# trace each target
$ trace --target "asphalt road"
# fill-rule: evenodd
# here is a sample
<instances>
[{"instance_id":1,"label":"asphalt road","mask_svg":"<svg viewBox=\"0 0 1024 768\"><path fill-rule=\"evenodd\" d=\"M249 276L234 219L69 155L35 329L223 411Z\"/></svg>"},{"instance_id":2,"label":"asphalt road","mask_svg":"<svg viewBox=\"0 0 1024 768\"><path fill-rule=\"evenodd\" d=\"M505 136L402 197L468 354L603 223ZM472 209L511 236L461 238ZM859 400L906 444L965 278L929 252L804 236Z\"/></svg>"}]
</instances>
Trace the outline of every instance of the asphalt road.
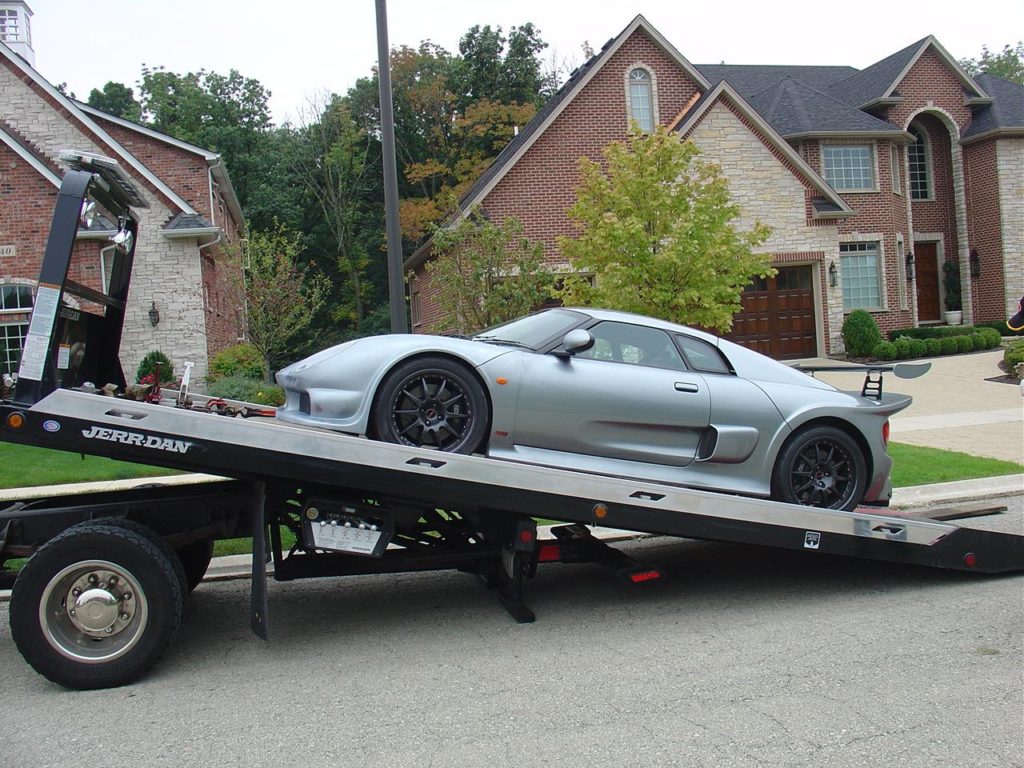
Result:
<instances>
[{"instance_id":1,"label":"asphalt road","mask_svg":"<svg viewBox=\"0 0 1024 768\"><path fill-rule=\"evenodd\" d=\"M629 587L595 565L547 565L529 586L528 601L539 617L534 625L515 625L477 580L454 572L270 584L271 642L265 644L248 632L248 581L205 583L193 595L179 641L146 679L126 688L93 692L67 692L36 675L22 660L11 642L5 609L0 614L0 676L4 686L0 751L1 767L322 766L676 766L1024 766L1024 577L990 577L738 546L652 538L625 545L636 557L665 567L670 577L663 582ZM1019 531L1024 514L1019 497L994 525Z\"/></svg>"}]
</instances>

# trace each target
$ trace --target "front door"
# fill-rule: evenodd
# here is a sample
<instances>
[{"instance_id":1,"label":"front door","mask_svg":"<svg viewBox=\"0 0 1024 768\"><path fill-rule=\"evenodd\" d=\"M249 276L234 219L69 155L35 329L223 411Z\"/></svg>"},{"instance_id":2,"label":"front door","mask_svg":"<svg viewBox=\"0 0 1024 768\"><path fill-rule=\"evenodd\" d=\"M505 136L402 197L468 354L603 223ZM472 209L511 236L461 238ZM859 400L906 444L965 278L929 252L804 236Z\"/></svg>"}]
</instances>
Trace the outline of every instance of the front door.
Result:
<instances>
[{"instance_id":1,"label":"front door","mask_svg":"<svg viewBox=\"0 0 1024 768\"><path fill-rule=\"evenodd\" d=\"M916 287L918 322L937 322L941 320L941 316L937 246L936 242L916 242L914 248L914 256Z\"/></svg>"}]
</instances>

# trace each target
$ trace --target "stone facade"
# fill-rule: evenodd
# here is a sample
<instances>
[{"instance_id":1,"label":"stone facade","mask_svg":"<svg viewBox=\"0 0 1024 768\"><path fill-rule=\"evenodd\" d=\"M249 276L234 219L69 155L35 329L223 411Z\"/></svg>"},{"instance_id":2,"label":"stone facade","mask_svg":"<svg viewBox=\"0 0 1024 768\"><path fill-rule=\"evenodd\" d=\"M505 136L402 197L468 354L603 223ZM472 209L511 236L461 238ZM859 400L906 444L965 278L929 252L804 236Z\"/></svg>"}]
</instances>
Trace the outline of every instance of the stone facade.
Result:
<instances>
[{"instance_id":1,"label":"stone facade","mask_svg":"<svg viewBox=\"0 0 1024 768\"><path fill-rule=\"evenodd\" d=\"M1017 311L1017 303L1024 294L1024 138L998 139L996 150L998 175L999 205L1002 215L1001 241L1003 253L1007 255L1003 264L1003 272L1005 304L1003 308L1005 316L1010 317Z\"/></svg>"},{"instance_id":2,"label":"stone facade","mask_svg":"<svg viewBox=\"0 0 1024 768\"><path fill-rule=\"evenodd\" d=\"M77 149L114 157L134 180L150 207L138 210L140 225L120 355L126 376L131 380L143 355L157 349L168 355L180 374L186 361L195 363L193 377L202 386L209 356L242 338L242 302L237 288L240 266L230 255L243 227L240 211L225 198L224 184L213 185L209 153L139 127L135 129L99 117L93 118L55 92L35 73L7 56L0 56L0 130L5 130L59 177L58 155L62 149ZM9 146L0 143L0 167L4 172L0 191L0 244L16 245L16 258L0 258L0 280L35 283L58 189ZM103 262L111 256L109 241L83 238L76 244L69 277L93 289L103 289ZM178 214L195 212L217 228L193 235L164 228ZM154 305L159 313L159 322L154 328L148 313ZM86 311L99 311L96 307L85 306Z\"/></svg>"}]
</instances>

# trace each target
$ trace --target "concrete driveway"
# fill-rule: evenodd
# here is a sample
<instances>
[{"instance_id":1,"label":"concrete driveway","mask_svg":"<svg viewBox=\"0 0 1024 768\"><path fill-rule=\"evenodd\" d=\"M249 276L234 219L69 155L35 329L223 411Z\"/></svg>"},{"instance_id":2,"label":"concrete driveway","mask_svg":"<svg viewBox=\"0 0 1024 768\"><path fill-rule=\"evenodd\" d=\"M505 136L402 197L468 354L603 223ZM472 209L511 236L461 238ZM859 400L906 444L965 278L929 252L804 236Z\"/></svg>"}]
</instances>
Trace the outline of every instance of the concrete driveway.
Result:
<instances>
[{"instance_id":1,"label":"concrete driveway","mask_svg":"<svg viewBox=\"0 0 1024 768\"><path fill-rule=\"evenodd\" d=\"M1002 375L997 363L1002 359L1002 349L935 358L930 371L919 379L903 380L888 374L884 380L885 390L913 395L914 404L891 419L891 437L893 441L928 447L960 451L974 455L1024 463L1024 402L1019 385L987 381ZM863 374L822 373L818 377L841 389L860 389ZM805 364L835 364L835 361L817 360Z\"/></svg>"}]
</instances>

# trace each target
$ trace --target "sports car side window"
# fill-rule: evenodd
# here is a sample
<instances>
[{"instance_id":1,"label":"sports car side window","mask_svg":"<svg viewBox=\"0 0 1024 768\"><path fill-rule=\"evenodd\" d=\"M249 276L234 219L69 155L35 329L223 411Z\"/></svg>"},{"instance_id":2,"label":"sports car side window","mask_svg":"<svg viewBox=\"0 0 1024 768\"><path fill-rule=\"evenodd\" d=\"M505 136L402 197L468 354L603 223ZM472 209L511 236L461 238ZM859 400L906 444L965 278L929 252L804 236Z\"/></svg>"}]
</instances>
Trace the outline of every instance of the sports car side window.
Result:
<instances>
[{"instance_id":1,"label":"sports car side window","mask_svg":"<svg viewBox=\"0 0 1024 768\"><path fill-rule=\"evenodd\" d=\"M731 368L717 347L703 340L683 335L676 335L676 339L683 351L689 366L694 370L701 372L724 374L732 373Z\"/></svg>"},{"instance_id":2,"label":"sports car side window","mask_svg":"<svg viewBox=\"0 0 1024 768\"><path fill-rule=\"evenodd\" d=\"M596 341L589 351L575 355L579 358L600 360L676 370L687 370L685 365L670 337L667 333L658 329L618 322L604 321L589 329Z\"/></svg>"}]
</instances>

